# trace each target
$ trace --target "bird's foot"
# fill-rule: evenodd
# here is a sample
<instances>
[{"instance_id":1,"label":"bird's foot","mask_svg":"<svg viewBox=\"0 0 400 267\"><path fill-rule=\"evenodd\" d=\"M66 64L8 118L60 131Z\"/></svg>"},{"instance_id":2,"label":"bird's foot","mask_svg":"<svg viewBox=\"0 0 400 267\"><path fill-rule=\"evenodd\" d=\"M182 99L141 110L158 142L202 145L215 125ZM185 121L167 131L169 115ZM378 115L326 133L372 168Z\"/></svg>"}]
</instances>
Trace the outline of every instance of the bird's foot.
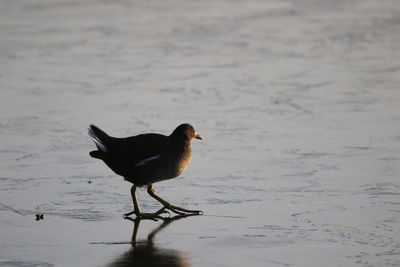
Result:
<instances>
[{"instance_id":1,"label":"bird's foot","mask_svg":"<svg viewBox=\"0 0 400 267\"><path fill-rule=\"evenodd\" d=\"M202 215L203 213L203 211L199 210L191 210L176 206L170 204L166 204L163 209L167 209L177 214L182 215Z\"/></svg>"},{"instance_id":2,"label":"bird's foot","mask_svg":"<svg viewBox=\"0 0 400 267\"><path fill-rule=\"evenodd\" d=\"M168 214L168 217L170 217L170 214L164 207L154 213L144 213L135 210L131 212L123 214L124 219L125 218L130 218L128 217L133 214L137 217L135 218L144 219L148 219L156 221L159 219L164 219L164 217L160 215L163 214Z\"/></svg>"}]
</instances>

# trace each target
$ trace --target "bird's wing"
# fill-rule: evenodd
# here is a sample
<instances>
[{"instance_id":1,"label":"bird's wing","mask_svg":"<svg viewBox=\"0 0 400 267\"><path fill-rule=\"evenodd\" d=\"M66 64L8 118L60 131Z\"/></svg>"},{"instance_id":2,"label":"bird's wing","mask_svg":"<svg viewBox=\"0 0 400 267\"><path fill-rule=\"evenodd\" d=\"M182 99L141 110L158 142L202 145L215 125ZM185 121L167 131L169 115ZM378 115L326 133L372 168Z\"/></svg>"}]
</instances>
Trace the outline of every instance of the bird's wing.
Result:
<instances>
[{"instance_id":1,"label":"bird's wing","mask_svg":"<svg viewBox=\"0 0 400 267\"><path fill-rule=\"evenodd\" d=\"M112 148L109 152L125 161L129 161L130 164L141 166L150 161L158 158L167 148L169 144L169 140L167 136L159 134L149 133L151 134L143 134L135 136L124 138L114 138L112 142Z\"/></svg>"},{"instance_id":2,"label":"bird's wing","mask_svg":"<svg viewBox=\"0 0 400 267\"><path fill-rule=\"evenodd\" d=\"M140 167L145 166L154 161L160 158L161 155L159 153L158 155L147 158L141 161L134 164L135 167Z\"/></svg>"}]
</instances>

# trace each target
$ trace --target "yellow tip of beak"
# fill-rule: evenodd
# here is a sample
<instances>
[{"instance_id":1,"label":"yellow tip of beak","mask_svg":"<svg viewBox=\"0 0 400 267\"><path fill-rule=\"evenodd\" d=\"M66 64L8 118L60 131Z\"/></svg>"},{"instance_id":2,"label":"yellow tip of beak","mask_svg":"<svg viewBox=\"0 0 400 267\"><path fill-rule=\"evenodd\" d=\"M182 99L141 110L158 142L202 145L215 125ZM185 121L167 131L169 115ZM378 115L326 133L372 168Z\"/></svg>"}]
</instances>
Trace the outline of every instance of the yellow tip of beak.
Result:
<instances>
[{"instance_id":1,"label":"yellow tip of beak","mask_svg":"<svg viewBox=\"0 0 400 267\"><path fill-rule=\"evenodd\" d=\"M201 140L202 140L202 137L197 133L195 133L195 138Z\"/></svg>"}]
</instances>

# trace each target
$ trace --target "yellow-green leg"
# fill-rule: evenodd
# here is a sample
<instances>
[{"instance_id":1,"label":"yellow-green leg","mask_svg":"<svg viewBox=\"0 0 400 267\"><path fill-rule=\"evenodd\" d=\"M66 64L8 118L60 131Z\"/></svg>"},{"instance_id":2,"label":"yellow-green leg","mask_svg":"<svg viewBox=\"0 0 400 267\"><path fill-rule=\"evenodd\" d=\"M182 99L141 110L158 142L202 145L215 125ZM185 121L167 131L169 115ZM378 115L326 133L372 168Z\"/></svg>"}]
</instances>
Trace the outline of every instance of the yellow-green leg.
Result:
<instances>
[{"instance_id":1,"label":"yellow-green leg","mask_svg":"<svg viewBox=\"0 0 400 267\"><path fill-rule=\"evenodd\" d=\"M134 184L131 188L131 194L133 202L134 208L134 209L132 212L126 213L123 215L125 218L133 214L135 214L137 218L148 219L153 219L160 218L160 214L166 213L170 214L164 209L166 208L161 208L161 209L154 213L142 213L140 210L139 204L138 201L136 197L136 188L137 188Z\"/></svg>"},{"instance_id":2,"label":"yellow-green leg","mask_svg":"<svg viewBox=\"0 0 400 267\"><path fill-rule=\"evenodd\" d=\"M182 215L190 214L197 215L201 215L204 213L200 210L191 210L176 206L173 205L168 202L159 196L155 194L155 193L151 183L147 187L147 191L149 195L156 199L158 201L164 206L161 210L164 209L168 209L177 214Z\"/></svg>"}]
</instances>

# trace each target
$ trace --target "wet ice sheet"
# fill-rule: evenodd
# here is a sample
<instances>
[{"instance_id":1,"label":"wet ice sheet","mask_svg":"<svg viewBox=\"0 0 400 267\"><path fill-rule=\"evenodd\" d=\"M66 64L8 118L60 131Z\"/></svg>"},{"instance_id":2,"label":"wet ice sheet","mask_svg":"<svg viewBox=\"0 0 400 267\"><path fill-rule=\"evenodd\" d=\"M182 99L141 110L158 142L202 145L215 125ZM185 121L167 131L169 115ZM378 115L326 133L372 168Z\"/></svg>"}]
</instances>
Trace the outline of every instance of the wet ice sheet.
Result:
<instances>
[{"instance_id":1,"label":"wet ice sheet","mask_svg":"<svg viewBox=\"0 0 400 267\"><path fill-rule=\"evenodd\" d=\"M0 201L28 214L26 218L0 207L1 231L0 265L39 266L105 266L128 259L135 254L130 245L133 223L121 219L121 214L132 209L128 185L87 154L94 146L85 134L88 123L95 123L117 136L153 131L169 134L180 122L191 122L205 139L194 144L192 165L183 177L156 185L158 192L174 203L204 210L205 216L182 219L172 223L156 235L154 242L162 255L166 254L194 266L321 266L399 266L399 185L398 178L400 153L399 110L399 48L400 8L397 1L304 1L170 1L163 3L148 1L3 1L0 5L0 169ZM141 222L139 239L146 240L148 234L161 223ZM139 197L145 210L153 210L159 206L141 191ZM44 213L44 221L33 221L36 213Z\"/></svg>"}]
</instances>

